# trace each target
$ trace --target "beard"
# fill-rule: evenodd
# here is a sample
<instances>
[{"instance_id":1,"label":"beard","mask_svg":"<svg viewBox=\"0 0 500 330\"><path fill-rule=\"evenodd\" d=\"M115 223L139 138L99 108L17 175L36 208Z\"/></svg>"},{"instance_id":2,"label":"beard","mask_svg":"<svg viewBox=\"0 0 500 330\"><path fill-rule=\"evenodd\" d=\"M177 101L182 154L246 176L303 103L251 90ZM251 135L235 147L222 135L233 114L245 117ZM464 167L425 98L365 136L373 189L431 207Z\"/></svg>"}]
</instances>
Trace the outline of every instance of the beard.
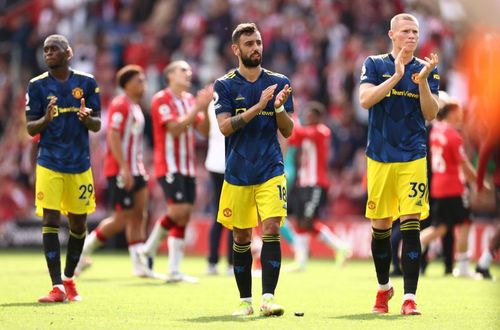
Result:
<instances>
[{"instance_id":1,"label":"beard","mask_svg":"<svg viewBox=\"0 0 500 330\"><path fill-rule=\"evenodd\" d=\"M253 59L250 57L256 53L254 53L249 57L241 56L241 60L243 65L248 68L253 68L257 67L261 64L262 60L262 55L258 54L261 56L255 59Z\"/></svg>"}]
</instances>

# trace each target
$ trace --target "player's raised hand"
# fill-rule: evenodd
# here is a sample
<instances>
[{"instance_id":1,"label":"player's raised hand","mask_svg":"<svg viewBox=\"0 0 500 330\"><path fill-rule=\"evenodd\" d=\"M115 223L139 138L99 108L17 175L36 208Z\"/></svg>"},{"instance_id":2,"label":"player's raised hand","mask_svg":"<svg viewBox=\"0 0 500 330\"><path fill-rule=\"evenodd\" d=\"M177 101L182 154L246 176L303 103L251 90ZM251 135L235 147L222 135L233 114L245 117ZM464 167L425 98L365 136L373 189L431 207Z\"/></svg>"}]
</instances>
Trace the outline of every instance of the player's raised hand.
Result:
<instances>
[{"instance_id":1,"label":"player's raised hand","mask_svg":"<svg viewBox=\"0 0 500 330\"><path fill-rule=\"evenodd\" d=\"M47 122L51 122L56 114L57 110L56 101L57 103L57 97L52 97L49 102L45 115L45 121Z\"/></svg>"},{"instance_id":2,"label":"player's raised hand","mask_svg":"<svg viewBox=\"0 0 500 330\"><path fill-rule=\"evenodd\" d=\"M85 100L82 96L81 101L80 109L77 114L79 120L83 122L89 117L92 111L92 109L86 107L85 102Z\"/></svg>"},{"instance_id":3,"label":"player's raised hand","mask_svg":"<svg viewBox=\"0 0 500 330\"><path fill-rule=\"evenodd\" d=\"M197 92L196 99L196 103L198 111L206 111L208 108L209 103L212 101L213 97L213 84L209 84L202 89Z\"/></svg>"},{"instance_id":4,"label":"player's raised hand","mask_svg":"<svg viewBox=\"0 0 500 330\"><path fill-rule=\"evenodd\" d=\"M406 47L402 47L395 60L395 75L401 77L404 75L405 69L405 64L403 60L404 56L404 54L406 51Z\"/></svg>"},{"instance_id":5,"label":"player's raised hand","mask_svg":"<svg viewBox=\"0 0 500 330\"><path fill-rule=\"evenodd\" d=\"M292 91L292 88L287 84L286 84L283 89L279 92L275 99L274 104L274 108L276 109L282 106L287 100Z\"/></svg>"},{"instance_id":6,"label":"player's raised hand","mask_svg":"<svg viewBox=\"0 0 500 330\"><path fill-rule=\"evenodd\" d=\"M439 62L439 58L437 54L435 53L430 53L430 58L425 56L424 61L424 66L420 72L418 76L419 81L422 79L427 79L429 75L432 71L437 66Z\"/></svg>"},{"instance_id":7,"label":"player's raised hand","mask_svg":"<svg viewBox=\"0 0 500 330\"><path fill-rule=\"evenodd\" d=\"M261 96L261 97L258 103L261 109L264 109L269 101L273 98L275 90L276 90L277 86L277 84L276 84L268 86L268 87L262 91Z\"/></svg>"}]
</instances>

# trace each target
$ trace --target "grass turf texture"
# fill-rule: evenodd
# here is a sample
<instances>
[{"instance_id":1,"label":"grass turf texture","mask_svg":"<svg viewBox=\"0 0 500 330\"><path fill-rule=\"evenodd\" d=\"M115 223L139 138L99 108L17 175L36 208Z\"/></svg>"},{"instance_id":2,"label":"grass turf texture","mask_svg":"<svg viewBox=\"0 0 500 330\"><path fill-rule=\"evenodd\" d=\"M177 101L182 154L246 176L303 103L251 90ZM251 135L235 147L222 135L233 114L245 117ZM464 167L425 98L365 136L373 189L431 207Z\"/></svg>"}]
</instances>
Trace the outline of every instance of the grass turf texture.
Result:
<instances>
[{"instance_id":1,"label":"grass turf texture","mask_svg":"<svg viewBox=\"0 0 500 330\"><path fill-rule=\"evenodd\" d=\"M375 299L376 283L374 268L371 262L351 262L341 269L336 268L331 260L312 260L306 272L300 273L282 273L277 291L277 302L285 306L285 315L279 318L261 318L258 313L261 297L261 278L253 278L254 307L255 315L237 319L229 315L238 306L238 295L234 278L226 275L205 276L206 262L204 258L187 258L181 268L188 274L200 277L200 284L166 284L160 280L140 279L132 276L128 255L121 253L98 253L93 257L94 265L77 280L77 287L84 300L79 303L51 304L39 304L36 299L50 291L50 281L42 251L0 251L0 329L179 329L368 329L495 329L500 323L500 282L479 281L442 276L443 266L439 261L429 265L427 276L421 277L417 294L418 306L423 316L403 316L399 314L403 296L402 280L398 278L392 280L395 287L395 295L389 304L390 312L386 315L372 315L371 309ZM156 271L166 269L166 256L159 256L156 261ZM496 266L491 269L496 277L500 277L500 267ZM294 316L295 310L306 313L302 318ZM221 273L225 265L221 263L220 267Z\"/></svg>"}]
</instances>

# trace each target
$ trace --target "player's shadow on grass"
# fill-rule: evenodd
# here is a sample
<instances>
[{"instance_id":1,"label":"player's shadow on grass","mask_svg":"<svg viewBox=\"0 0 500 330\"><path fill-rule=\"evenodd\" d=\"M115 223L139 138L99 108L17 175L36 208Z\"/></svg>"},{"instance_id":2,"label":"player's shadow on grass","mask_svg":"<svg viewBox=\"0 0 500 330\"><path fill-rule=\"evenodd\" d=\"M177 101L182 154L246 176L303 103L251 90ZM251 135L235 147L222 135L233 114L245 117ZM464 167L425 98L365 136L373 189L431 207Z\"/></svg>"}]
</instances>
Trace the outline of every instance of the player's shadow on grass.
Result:
<instances>
[{"instance_id":1,"label":"player's shadow on grass","mask_svg":"<svg viewBox=\"0 0 500 330\"><path fill-rule=\"evenodd\" d=\"M223 322L245 322L254 321L259 319L259 317L237 317L229 315L221 315L217 316L204 316L192 318L188 318L179 320L179 321L197 323Z\"/></svg>"},{"instance_id":2,"label":"player's shadow on grass","mask_svg":"<svg viewBox=\"0 0 500 330\"><path fill-rule=\"evenodd\" d=\"M16 303L10 303L0 304L0 308L25 307L39 307L58 306L63 305L68 303L49 303L29 302L18 302Z\"/></svg>"},{"instance_id":3,"label":"player's shadow on grass","mask_svg":"<svg viewBox=\"0 0 500 330\"><path fill-rule=\"evenodd\" d=\"M359 314L343 315L331 317L329 318L334 319L339 319L356 321L365 320L390 320L399 319L405 316L398 314L382 314L384 315L369 313L361 313Z\"/></svg>"}]
</instances>

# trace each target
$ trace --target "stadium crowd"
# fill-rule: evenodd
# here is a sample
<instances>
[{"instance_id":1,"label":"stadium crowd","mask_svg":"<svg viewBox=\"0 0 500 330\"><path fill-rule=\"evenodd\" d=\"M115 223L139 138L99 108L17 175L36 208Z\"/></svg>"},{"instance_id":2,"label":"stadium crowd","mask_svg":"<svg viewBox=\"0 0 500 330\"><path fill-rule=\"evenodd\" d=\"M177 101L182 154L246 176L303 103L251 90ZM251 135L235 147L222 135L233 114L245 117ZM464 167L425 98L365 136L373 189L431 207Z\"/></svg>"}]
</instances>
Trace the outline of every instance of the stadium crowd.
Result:
<instances>
[{"instance_id":1,"label":"stadium crowd","mask_svg":"<svg viewBox=\"0 0 500 330\"><path fill-rule=\"evenodd\" d=\"M149 114L152 94L164 86L163 68L173 60L184 59L192 65L194 76L193 87L197 90L237 65L230 51L231 30L240 22L249 21L258 22L266 48L262 66L287 75L293 83L295 107L300 118L302 105L311 100L319 100L328 107L326 123L332 130L330 167L332 174L329 211L332 216L363 214L366 191L364 185L367 112L361 109L357 101L357 90L362 62L367 55L388 52L389 40L386 35L390 19L395 13L404 11L414 14L420 21L420 46L416 55L422 58L435 51L440 54L440 88L460 100L467 110L467 88L456 56L463 41L461 18L466 14L448 1L413 1L409 0L377 1L349 0L259 0L253 1L231 0L80 0L76 1L44 0L0 2L0 139L0 222L33 217L34 144L26 132L24 108L26 88L29 78L45 71L42 55L43 40L48 35L58 33L67 36L73 46L72 68L93 74L99 84L102 102L102 122L106 123L107 107L118 89L114 80L116 71L125 64L139 64L147 75L147 88L142 107ZM99 212L93 217L100 220L105 210L105 194L106 182L103 171L105 148L105 128L91 136L92 166ZM198 170L198 198L194 212L203 213L210 211L210 180L205 170ZM150 179L152 215L158 214L163 207L160 189ZM152 134L150 120L147 115L145 162L152 171ZM464 129L467 150L473 158L477 151L477 140L472 129ZM198 136L198 167L203 168L206 140ZM468 123L473 122L473 114L467 112Z\"/></svg>"}]
</instances>

